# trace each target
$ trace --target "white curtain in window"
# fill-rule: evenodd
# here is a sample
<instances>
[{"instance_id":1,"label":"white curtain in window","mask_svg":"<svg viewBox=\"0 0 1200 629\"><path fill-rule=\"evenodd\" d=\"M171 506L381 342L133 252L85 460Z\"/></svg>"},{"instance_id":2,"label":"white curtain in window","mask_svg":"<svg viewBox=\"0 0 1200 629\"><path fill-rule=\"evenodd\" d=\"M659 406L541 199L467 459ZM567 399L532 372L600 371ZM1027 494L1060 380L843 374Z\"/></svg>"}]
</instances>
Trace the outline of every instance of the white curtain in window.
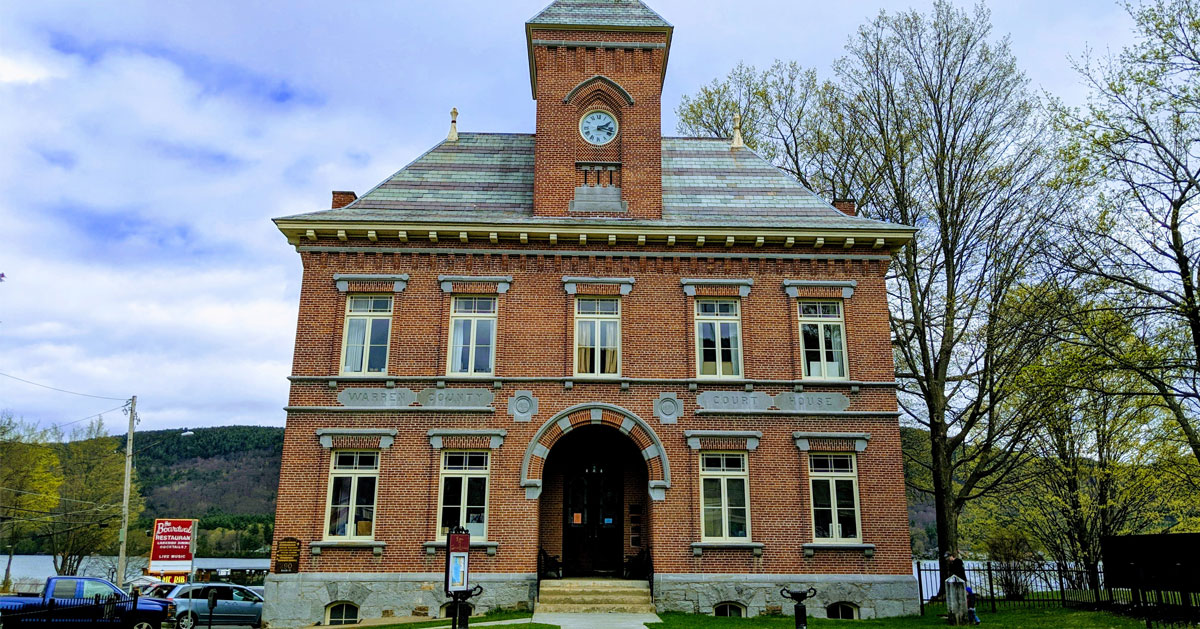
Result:
<instances>
[{"instance_id":1,"label":"white curtain in window","mask_svg":"<svg viewBox=\"0 0 1200 629\"><path fill-rule=\"evenodd\" d=\"M366 336L366 326L367 320L363 318L352 318L349 322L347 332L345 367L345 372L362 372L364 347Z\"/></svg>"}]
</instances>

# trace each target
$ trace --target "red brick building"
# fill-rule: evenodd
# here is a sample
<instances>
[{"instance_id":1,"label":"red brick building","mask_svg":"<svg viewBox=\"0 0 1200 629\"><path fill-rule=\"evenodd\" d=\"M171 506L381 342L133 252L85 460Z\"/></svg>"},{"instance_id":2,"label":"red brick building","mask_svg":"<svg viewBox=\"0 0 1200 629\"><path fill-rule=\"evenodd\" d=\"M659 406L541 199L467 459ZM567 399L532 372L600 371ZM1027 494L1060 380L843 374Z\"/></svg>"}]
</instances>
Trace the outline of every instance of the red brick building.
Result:
<instances>
[{"instance_id":1,"label":"red brick building","mask_svg":"<svg viewBox=\"0 0 1200 629\"><path fill-rule=\"evenodd\" d=\"M441 574L447 528L460 524L472 532L471 566L480 608L536 605L540 571L649 579L658 611L758 614L782 604L780 586L817 588L814 614L896 615L915 611L885 284L889 260L911 237L912 229L855 217L852 203L829 204L734 140L661 137L661 97L673 27L637 0L557 0L526 24L533 95L537 102L536 135L456 133L362 196L335 191L332 209L275 220L301 257L303 281L275 529L277 550L263 619L278 628L357 617L442 613ZM296 572L280 572L278 544L287 537L301 549Z\"/></svg>"}]
</instances>

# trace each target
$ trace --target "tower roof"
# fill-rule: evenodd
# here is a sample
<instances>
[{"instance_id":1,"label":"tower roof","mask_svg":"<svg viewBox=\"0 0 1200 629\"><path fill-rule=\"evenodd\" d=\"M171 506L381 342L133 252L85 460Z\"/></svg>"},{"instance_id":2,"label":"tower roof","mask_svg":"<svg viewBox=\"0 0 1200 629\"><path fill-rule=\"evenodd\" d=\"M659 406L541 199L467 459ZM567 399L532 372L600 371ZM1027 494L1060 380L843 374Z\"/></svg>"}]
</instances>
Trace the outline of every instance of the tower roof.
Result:
<instances>
[{"instance_id":1,"label":"tower roof","mask_svg":"<svg viewBox=\"0 0 1200 629\"><path fill-rule=\"evenodd\" d=\"M600 27L650 28L671 28L671 24L639 0L555 0L530 20L526 24L565 26Z\"/></svg>"}]
</instances>

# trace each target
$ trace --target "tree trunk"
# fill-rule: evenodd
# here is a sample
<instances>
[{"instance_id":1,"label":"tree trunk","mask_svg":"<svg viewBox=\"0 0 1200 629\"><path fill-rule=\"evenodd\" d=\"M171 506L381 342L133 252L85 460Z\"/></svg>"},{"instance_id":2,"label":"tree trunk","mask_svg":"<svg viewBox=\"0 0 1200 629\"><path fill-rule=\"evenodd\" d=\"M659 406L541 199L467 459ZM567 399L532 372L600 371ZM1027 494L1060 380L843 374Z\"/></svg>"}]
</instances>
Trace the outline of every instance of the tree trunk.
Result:
<instances>
[{"instance_id":1,"label":"tree trunk","mask_svg":"<svg viewBox=\"0 0 1200 629\"><path fill-rule=\"evenodd\" d=\"M932 476L935 507L935 525L938 538L937 542L940 575L939 584L939 595L941 595L944 581L948 574L947 569L946 552L958 553L958 538L956 500L953 488L953 469L951 463L951 453L948 449L945 424L940 420L931 420L930 425Z\"/></svg>"}]
</instances>

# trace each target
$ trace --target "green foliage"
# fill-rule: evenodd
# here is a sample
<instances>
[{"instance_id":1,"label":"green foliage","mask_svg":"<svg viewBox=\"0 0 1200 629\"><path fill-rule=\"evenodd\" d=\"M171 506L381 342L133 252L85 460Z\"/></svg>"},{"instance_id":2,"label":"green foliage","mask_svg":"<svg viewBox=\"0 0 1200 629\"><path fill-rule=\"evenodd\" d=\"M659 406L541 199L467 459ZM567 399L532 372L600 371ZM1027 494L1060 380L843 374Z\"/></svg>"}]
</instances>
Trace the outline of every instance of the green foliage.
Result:
<instances>
[{"instance_id":1,"label":"green foliage","mask_svg":"<svg viewBox=\"0 0 1200 629\"><path fill-rule=\"evenodd\" d=\"M1056 226L1057 238L1046 242L1057 270L1067 269L1061 280L1096 298L1061 313L1073 323L1079 342L1102 354L1111 367L1129 375L1117 395L1153 396L1178 428L1165 436L1200 462L1200 284L1196 262L1200 247L1195 230L1200 222L1200 155L1195 150L1195 140L1200 134L1200 4L1193 0L1152 0L1125 6L1135 22L1137 41L1117 54L1098 58L1086 56L1075 65L1092 92L1087 105L1080 109L1056 106L1056 123L1072 140L1060 150L1060 158L1080 181L1091 185L1090 198L1065 212Z\"/></svg>"},{"instance_id":2,"label":"green foliage","mask_svg":"<svg viewBox=\"0 0 1200 629\"><path fill-rule=\"evenodd\" d=\"M53 554L56 572L63 575L75 575L83 559L93 553L112 553L120 530L125 470L125 455L118 450L118 440L107 436L102 419L97 419L84 428L73 431L70 441L57 445L60 473L63 479L59 489L60 503L54 511L54 518L43 527L41 532L48 550ZM130 500L130 516L135 519L143 507L142 499L134 490Z\"/></svg>"}]
</instances>

